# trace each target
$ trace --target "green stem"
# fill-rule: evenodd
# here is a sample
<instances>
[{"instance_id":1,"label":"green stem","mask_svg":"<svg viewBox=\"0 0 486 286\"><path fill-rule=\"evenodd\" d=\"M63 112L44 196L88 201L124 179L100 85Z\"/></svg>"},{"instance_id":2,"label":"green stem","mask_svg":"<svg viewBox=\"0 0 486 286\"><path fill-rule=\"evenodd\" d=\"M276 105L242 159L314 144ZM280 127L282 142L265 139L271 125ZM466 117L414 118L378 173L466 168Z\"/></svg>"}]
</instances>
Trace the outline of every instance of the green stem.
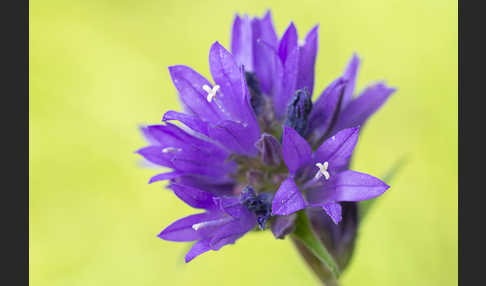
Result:
<instances>
[{"instance_id":1,"label":"green stem","mask_svg":"<svg viewBox=\"0 0 486 286\"><path fill-rule=\"evenodd\" d=\"M340 286L337 280L333 278L333 275L323 263L303 244L299 239L292 235L291 239L294 244L304 260L311 269L315 275L319 278L320 282L325 286Z\"/></svg>"},{"instance_id":2,"label":"green stem","mask_svg":"<svg viewBox=\"0 0 486 286\"><path fill-rule=\"evenodd\" d=\"M319 260L319 261L326 270L330 271L332 277L337 280L340 275L339 267L332 256L326 248L319 240L315 235L311 228L311 226L306 213L304 210L298 212L297 219L295 223L296 227L295 231L290 235L294 241L297 240L311 253L313 257Z\"/></svg>"}]
</instances>

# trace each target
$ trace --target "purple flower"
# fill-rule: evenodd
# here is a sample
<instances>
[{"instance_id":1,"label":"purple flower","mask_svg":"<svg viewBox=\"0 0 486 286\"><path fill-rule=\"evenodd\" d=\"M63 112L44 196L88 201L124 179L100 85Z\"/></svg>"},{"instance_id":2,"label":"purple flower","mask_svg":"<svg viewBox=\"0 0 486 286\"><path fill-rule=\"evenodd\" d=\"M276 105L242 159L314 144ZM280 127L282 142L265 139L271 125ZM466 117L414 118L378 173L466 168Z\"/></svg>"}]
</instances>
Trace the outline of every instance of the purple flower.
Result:
<instances>
[{"instance_id":1,"label":"purple flower","mask_svg":"<svg viewBox=\"0 0 486 286\"><path fill-rule=\"evenodd\" d=\"M299 41L298 33L293 23L289 25L280 40L275 31L270 11L268 11L262 19L236 16L233 25L231 44L232 52L239 65L244 67L246 73L254 75L252 82L258 82L260 90L272 99L273 106L266 115L267 121L271 121L275 118L282 121L287 111L289 102L303 90L312 98L314 83L314 74L318 45L318 25L314 26L307 34L302 42ZM314 147L319 145L326 139L343 129L363 125L370 116L381 107L395 90L380 82L370 85L354 99L355 87L360 61L359 57L355 53L349 62L342 75L338 77L319 95L310 112L304 136Z\"/></svg>"},{"instance_id":2,"label":"purple flower","mask_svg":"<svg viewBox=\"0 0 486 286\"><path fill-rule=\"evenodd\" d=\"M375 198L385 192L390 187L377 178L366 174L354 171L348 169L349 160L356 144L358 137L359 128L350 128L342 130L327 140L313 152L309 144L293 129L285 126L282 141L283 158L289 171L289 177L281 184L274 197L272 204L272 215L289 215L307 207L321 207L332 219L337 224L342 220L342 208L339 202L353 202ZM303 194L305 192L306 200Z\"/></svg>"},{"instance_id":3,"label":"purple flower","mask_svg":"<svg viewBox=\"0 0 486 286\"><path fill-rule=\"evenodd\" d=\"M306 208L317 216L316 222L332 220L335 226L343 217L342 202L353 202L375 198L390 188L379 179L369 175L349 170L349 162L358 137L359 128L386 100L394 90L381 83L369 86L354 100L353 96L359 60L355 55L343 74L331 83L313 104L314 69L317 50L317 25L309 31L303 42L299 42L296 28L292 22L279 40L273 25L271 15L268 11L262 19L236 16L233 26L231 53L216 41L209 49L209 67L213 83L188 66L180 65L169 67L169 72L185 112L168 111L163 115L162 124L142 127L141 131L150 144L136 152L148 161L171 170L151 177L150 183L169 179L168 188L185 203L204 212L177 220L159 234L161 239L182 242L196 241L186 256L186 262L209 250L216 250L235 241L251 230L265 230L268 224L275 238L282 238L295 230L296 212Z\"/></svg>"},{"instance_id":4,"label":"purple flower","mask_svg":"<svg viewBox=\"0 0 486 286\"><path fill-rule=\"evenodd\" d=\"M181 242L196 241L185 257L185 261L188 262L197 256L210 250L218 250L224 245L232 243L249 231L255 226L256 222L255 214L248 208L236 197L219 197L207 192L194 188L178 184L171 184L171 188L178 197L192 207L196 208L205 209L204 213L197 214L186 217L176 221L161 232L158 236L165 240Z\"/></svg>"}]
</instances>

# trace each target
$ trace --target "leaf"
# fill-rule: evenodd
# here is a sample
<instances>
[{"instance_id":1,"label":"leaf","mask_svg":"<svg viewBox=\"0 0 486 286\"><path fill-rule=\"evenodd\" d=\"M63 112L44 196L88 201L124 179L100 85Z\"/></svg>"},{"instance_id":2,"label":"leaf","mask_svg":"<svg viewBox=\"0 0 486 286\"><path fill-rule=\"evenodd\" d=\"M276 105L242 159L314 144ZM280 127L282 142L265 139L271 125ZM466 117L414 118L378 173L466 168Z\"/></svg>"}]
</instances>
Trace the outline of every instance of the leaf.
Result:
<instances>
[{"instance_id":1,"label":"leaf","mask_svg":"<svg viewBox=\"0 0 486 286\"><path fill-rule=\"evenodd\" d=\"M298 215L296 221L296 227L295 231L291 234L292 238L296 238L306 246L322 263L328 267L335 277L337 279L340 275L339 267L331 255L326 248L315 235L312 230L307 215L304 210L298 212Z\"/></svg>"},{"instance_id":2,"label":"leaf","mask_svg":"<svg viewBox=\"0 0 486 286\"><path fill-rule=\"evenodd\" d=\"M388 171L383 177L383 181L389 185L391 181L400 170L402 169L406 162L408 158L405 154L404 156L395 163ZM376 202L379 198L379 197L376 198L360 202L359 205L359 218L361 222L363 219L368 213L372 207Z\"/></svg>"}]
</instances>

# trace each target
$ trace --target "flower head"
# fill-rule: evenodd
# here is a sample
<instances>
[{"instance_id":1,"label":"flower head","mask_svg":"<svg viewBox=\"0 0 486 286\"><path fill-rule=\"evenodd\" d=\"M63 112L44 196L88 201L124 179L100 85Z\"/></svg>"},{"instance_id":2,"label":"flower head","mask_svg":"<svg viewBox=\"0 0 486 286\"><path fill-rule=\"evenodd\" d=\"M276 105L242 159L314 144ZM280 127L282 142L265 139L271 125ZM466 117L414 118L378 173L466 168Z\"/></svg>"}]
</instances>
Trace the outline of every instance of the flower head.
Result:
<instances>
[{"instance_id":1,"label":"flower head","mask_svg":"<svg viewBox=\"0 0 486 286\"><path fill-rule=\"evenodd\" d=\"M148 161L172 170L152 177L148 183L169 179L168 188L185 203L204 212L177 220L159 234L160 239L175 241L197 241L186 255L186 262L209 250L216 250L234 242L252 229L266 230L268 223L275 238L283 238L295 229L296 212L306 208L331 219L335 225L341 222L343 215L342 202L353 202L370 199L380 195L390 187L371 175L349 170L349 161L357 141L359 128L386 100L394 90L381 83L369 86L354 100L353 96L359 60L355 54L344 73L331 83L313 103L312 98L318 38L318 25L311 29L303 41L299 41L296 27L291 23L280 39L275 32L269 11L263 18L235 17L230 52L216 41L209 49L209 66L213 83L186 65L169 66L169 72L185 112L167 111L162 117L163 124L143 127L142 132L150 145L136 151Z\"/></svg>"}]
</instances>

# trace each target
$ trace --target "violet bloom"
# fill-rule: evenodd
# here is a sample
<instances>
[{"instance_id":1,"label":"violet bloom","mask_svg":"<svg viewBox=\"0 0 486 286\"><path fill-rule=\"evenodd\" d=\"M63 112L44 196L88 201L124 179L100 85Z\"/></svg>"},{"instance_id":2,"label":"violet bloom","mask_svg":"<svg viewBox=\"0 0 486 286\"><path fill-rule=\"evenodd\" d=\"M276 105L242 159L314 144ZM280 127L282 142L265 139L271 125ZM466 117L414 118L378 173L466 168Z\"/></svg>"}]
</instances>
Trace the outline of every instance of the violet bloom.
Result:
<instances>
[{"instance_id":1,"label":"violet bloom","mask_svg":"<svg viewBox=\"0 0 486 286\"><path fill-rule=\"evenodd\" d=\"M261 120L267 124L266 129L272 128L275 121L282 122L286 125L285 117L289 117L288 110L288 105L296 96L312 98L313 93L315 64L318 46L318 25L314 26L307 34L304 39L300 41L295 25L291 22L279 40L274 28L270 10L263 17L250 19L247 15L241 17L237 15L233 24L231 44L232 52L239 65L244 66L246 76L253 79L248 82L250 91L259 90L267 97L272 99L264 101L273 107L258 107L259 110L265 110L265 114L258 114ZM370 116L381 107L395 90L380 82L370 85L354 99L355 85L360 63L359 57L354 53L342 75L338 77L327 87L323 90L312 106L312 111L302 114L307 118L301 118L300 126L291 126L309 141L312 147L317 147L326 139L343 129L363 125ZM252 96L261 97L258 93L252 92Z\"/></svg>"},{"instance_id":2,"label":"violet bloom","mask_svg":"<svg viewBox=\"0 0 486 286\"><path fill-rule=\"evenodd\" d=\"M168 187L185 203L204 212L177 220L159 234L161 239L182 242L196 241L186 256L186 262L203 253L231 244L251 230L264 230L269 226L276 238L283 238L295 229L296 212L305 208L316 211L320 217L330 217L335 225L340 223L343 212L341 202L353 202L374 198L389 188L386 184L373 176L349 170L349 161L358 137L358 127L382 105L394 90L381 83L370 86L356 99L352 99L359 61L355 55L343 75L334 80L313 103L314 68L317 50L317 25L308 33L303 43L299 42L295 26L291 24L282 37L278 38L272 23L269 11L262 19L236 16L233 26L231 53L216 41L209 49L209 66L213 83L188 66L180 65L169 67L169 72L185 112L167 111L163 116L163 124L143 127L142 132L150 144L136 152L150 162L172 170L152 177L148 183L169 180Z\"/></svg>"},{"instance_id":3,"label":"violet bloom","mask_svg":"<svg viewBox=\"0 0 486 286\"><path fill-rule=\"evenodd\" d=\"M350 128L342 130L327 140L313 152L309 144L293 129L286 126L283 133L282 143L283 157L289 172L289 177L281 184L274 197L272 208L272 215L288 215L307 207L321 207L337 225L342 220L342 210L340 202L355 202L375 198L387 190L390 187L376 177L347 169L349 161L357 141L359 128ZM302 193L306 194L306 200Z\"/></svg>"}]
</instances>

